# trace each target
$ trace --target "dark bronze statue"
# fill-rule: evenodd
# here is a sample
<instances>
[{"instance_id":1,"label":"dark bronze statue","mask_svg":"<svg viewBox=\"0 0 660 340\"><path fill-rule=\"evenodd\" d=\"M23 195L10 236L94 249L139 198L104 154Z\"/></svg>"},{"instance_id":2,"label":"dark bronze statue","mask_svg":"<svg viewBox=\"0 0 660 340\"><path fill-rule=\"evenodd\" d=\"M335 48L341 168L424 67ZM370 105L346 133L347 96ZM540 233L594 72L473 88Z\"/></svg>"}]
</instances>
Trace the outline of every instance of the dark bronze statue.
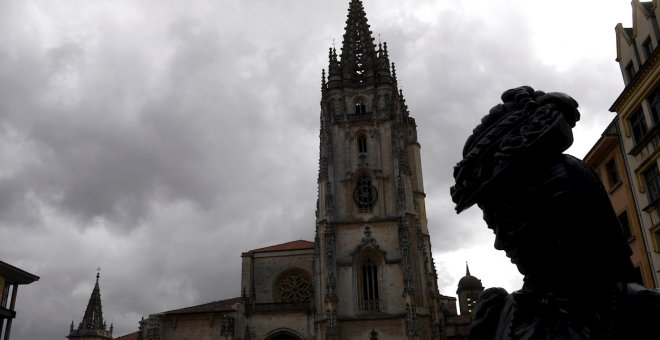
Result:
<instances>
[{"instance_id":1,"label":"dark bronze statue","mask_svg":"<svg viewBox=\"0 0 660 340\"><path fill-rule=\"evenodd\" d=\"M459 213L475 204L481 208L487 225L495 234L495 248L504 251L525 278L522 290L509 294L503 288L492 288L482 292L474 312L469 339L660 339L660 293L633 283L633 268L628 247L604 188L596 175L580 159L562 153L573 143L572 128L580 118L577 102L564 93L545 93L526 86L505 91L502 96L503 103L492 108L468 139L463 150L463 158L454 169L455 184L450 191Z\"/></svg>"}]
</instances>

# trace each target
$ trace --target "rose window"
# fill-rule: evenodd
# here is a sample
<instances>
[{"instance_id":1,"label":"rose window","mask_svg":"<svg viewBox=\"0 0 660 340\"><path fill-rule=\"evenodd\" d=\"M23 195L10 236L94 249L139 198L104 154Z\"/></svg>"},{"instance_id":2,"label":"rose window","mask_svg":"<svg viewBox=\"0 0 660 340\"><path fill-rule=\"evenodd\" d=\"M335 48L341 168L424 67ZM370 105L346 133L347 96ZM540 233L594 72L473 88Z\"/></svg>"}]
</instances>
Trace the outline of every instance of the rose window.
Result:
<instances>
[{"instance_id":1,"label":"rose window","mask_svg":"<svg viewBox=\"0 0 660 340\"><path fill-rule=\"evenodd\" d=\"M279 297L282 302L292 303L310 301L312 294L312 288L310 280L303 275L298 273L294 273L286 276L279 283L277 288L278 288Z\"/></svg>"}]
</instances>

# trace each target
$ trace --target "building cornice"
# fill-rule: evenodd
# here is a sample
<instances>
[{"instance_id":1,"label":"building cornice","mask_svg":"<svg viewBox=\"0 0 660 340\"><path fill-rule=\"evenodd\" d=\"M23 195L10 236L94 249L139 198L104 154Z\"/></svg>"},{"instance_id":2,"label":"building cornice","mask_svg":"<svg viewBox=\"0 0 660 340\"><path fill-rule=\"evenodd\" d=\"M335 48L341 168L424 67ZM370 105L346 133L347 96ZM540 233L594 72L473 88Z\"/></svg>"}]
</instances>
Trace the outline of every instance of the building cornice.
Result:
<instances>
[{"instance_id":1,"label":"building cornice","mask_svg":"<svg viewBox=\"0 0 660 340\"><path fill-rule=\"evenodd\" d=\"M652 89L651 87L656 83L658 78L657 75L660 71L660 48L656 48L650 57L642 66L635 76L624 89L609 109L609 111L619 113L619 115L625 118L633 112L630 108L637 107L639 102L641 102Z\"/></svg>"}]
</instances>

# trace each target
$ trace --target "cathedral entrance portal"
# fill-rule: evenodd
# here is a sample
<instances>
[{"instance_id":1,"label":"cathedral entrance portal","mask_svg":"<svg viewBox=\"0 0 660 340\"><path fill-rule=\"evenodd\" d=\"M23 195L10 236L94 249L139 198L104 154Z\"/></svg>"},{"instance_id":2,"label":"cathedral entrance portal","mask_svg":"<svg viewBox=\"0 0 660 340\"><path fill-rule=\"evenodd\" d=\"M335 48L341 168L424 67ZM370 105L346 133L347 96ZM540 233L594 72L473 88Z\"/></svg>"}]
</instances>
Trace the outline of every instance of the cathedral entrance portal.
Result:
<instances>
[{"instance_id":1,"label":"cathedral entrance portal","mask_svg":"<svg viewBox=\"0 0 660 340\"><path fill-rule=\"evenodd\" d=\"M268 336L266 336L265 340L303 340L303 338L299 336L295 333L289 330L284 329L280 329L270 333Z\"/></svg>"}]
</instances>

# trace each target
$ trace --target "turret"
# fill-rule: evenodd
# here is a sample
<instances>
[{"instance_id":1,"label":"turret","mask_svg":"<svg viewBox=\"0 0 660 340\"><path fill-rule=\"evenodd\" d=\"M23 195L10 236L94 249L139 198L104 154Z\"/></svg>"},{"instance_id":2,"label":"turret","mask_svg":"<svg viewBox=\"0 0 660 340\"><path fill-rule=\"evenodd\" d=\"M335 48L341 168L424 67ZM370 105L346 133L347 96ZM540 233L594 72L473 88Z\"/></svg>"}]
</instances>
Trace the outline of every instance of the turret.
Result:
<instances>
[{"instance_id":1,"label":"turret","mask_svg":"<svg viewBox=\"0 0 660 340\"><path fill-rule=\"evenodd\" d=\"M479 279L471 275L469 269L467 262L466 263L466 275L462 278L459 281L457 292L459 302L460 314L463 315L472 313L474 305L475 305L479 295L484 289L483 285Z\"/></svg>"}]
</instances>

